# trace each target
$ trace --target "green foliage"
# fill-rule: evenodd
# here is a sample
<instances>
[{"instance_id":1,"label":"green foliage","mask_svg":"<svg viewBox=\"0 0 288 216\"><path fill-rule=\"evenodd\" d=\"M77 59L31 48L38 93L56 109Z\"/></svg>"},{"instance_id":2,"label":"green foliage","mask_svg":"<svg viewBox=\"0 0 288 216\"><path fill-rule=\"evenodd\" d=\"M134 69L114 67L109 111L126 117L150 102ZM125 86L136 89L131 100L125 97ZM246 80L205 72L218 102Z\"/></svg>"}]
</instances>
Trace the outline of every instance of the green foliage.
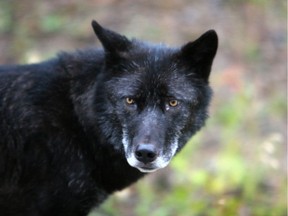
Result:
<instances>
[{"instance_id":1,"label":"green foliage","mask_svg":"<svg viewBox=\"0 0 288 216\"><path fill-rule=\"evenodd\" d=\"M41 17L40 23L41 29L42 27L43 32L55 32L60 31L63 27L65 23L65 20L63 15L51 14L50 15Z\"/></svg>"},{"instance_id":2,"label":"green foliage","mask_svg":"<svg viewBox=\"0 0 288 216\"><path fill-rule=\"evenodd\" d=\"M0 4L0 18L1 16L0 23L0 32L6 32L10 30L11 20L11 13L10 9L9 5L10 6L7 1L1 1Z\"/></svg>"}]
</instances>

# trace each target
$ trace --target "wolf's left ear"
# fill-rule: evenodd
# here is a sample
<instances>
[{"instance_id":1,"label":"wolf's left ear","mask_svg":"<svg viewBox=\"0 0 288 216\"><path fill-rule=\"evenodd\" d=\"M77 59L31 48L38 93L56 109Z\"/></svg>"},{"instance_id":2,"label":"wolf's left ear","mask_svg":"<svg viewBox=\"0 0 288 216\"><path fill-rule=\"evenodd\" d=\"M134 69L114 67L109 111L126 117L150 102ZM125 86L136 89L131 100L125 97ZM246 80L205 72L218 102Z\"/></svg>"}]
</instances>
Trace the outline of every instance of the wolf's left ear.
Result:
<instances>
[{"instance_id":1,"label":"wolf's left ear","mask_svg":"<svg viewBox=\"0 0 288 216\"><path fill-rule=\"evenodd\" d=\"M192 42L190 42L182 47L180 53L180 58L185 61L185 62L189 67L194 69L195 73L206 81L208 81L209 76L210 74L212 63L217 51L218 45L218 38L217 33L213 30L209 30L201 36L196 40Z\"/></svg>"},{"instance_id":2,"label":"wolf's left ear","mask_svg":"<svg viewBox=\"0 0 288 216\"><path fill-rule=\"evenodd\" d=\"M126 38L126 37L119 34L110 30L104 28L98 23L94 20L92 22L92 26L96 35L102 44L106 52L107 52L110 54L119 54L122 52L127 52L130 48L132 45L131 41Z\"/></svg>"}]
</instances>

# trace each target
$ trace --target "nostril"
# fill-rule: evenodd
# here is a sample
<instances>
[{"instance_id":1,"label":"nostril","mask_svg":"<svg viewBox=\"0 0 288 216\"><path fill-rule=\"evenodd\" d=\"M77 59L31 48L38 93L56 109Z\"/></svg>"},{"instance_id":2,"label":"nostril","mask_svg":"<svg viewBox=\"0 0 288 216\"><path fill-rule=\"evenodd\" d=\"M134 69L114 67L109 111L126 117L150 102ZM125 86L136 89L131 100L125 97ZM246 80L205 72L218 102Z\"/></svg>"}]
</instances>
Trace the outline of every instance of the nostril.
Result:
<instances>
[{"instance_id":1,"label":"nostril","mask_svg":"<svg viewBox=\"0 0 288 216\"><path fill-rule=\"evenodd\" d=\"M142 152L138 150L139 151L135 151L137 152L135 153L137 158L139 158L143 157L143 152Z\"/></svg>"},{"instance_id":2,"label":"nostril","mask_svg":"<svg viewBox=\"0 0 288 216\"><path fill-rule=\"evenodd\" d=\"M147 150L141 150L139 151L139 150L135 152L137 153L135 153L137 158L141 158L146 157L152 159L156 157L156 154L153 152L151 152Z\"/></svg>"},{"instance_id":3,"label":"nostril","mask_svg":"<svg viewBox=\"0 0 288 216\"><path fill-rule=\"evenodd\" d=\"M141 144L136 147L135 155L136 159L144 163L149 163L154 161L157 157L158 155L155 146L150 144Z\"/></svg>"},{"instance_id":4,"label":"nostril","mask_svg":"<svg viewBox=\"0 0 288 216\"><path fill-rule=\"evenodd\" d=\"M147 157L152 159L155 158L156 154L153 152L148 152L147 155Z\"/></svg>"}]
</instances>

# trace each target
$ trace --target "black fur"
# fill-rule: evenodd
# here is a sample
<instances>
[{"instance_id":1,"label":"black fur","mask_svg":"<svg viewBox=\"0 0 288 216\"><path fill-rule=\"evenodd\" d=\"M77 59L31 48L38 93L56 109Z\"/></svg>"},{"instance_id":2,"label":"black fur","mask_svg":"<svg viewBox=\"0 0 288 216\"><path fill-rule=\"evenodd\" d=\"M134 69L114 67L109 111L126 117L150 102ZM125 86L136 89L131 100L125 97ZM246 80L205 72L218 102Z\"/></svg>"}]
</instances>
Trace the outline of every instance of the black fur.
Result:
<instances>
[{"instance_id":1,"label":"black fur","mask_svg":"<svg viewBox=\"0 0 288 216\"><path fill-rule=\"evenodd\" d=\"M189 43L180 48L171 48L149 44L135 40L129 40L125 37L104 28L94 21L92 25L104 48L87 50L74 53L62 53L56 58L39 64L7 66L0 67L0 214L4 216L47 216L56 215L84 216L94 207L98 205L114 191L123 189L139 179L145 174L127 163L122 142L123 136L123 125L127 125L128 137L132 140L148 128L138 126L152 106L157 120L161 127L156 127L146 136L156 136L153 140L166 145L176 132L179 137L178 152L190 137L204 125L211 93L208 83L212 62L217 50L217 34L211 29L197 40ZM182 105L171 111L165 110L165 99L172 96L178 98ZM137 102L137 106L127 107L124 102L126 96L133 97ZM169 95L171 91L174 95Z\"/></svg>"}]
</instances>

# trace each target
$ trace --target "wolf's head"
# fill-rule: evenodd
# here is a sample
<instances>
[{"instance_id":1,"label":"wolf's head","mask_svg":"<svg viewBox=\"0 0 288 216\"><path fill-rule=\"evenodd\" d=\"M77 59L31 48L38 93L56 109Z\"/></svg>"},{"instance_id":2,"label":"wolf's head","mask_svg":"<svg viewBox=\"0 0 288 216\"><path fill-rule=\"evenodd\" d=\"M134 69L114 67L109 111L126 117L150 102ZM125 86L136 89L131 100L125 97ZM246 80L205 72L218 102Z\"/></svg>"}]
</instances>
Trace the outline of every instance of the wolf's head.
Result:
<instances>
[{"instance_id":1,"label":"wolf's head","mask_svg":"<svg viewBox=\"0 0 288 216\"><path fill-rule=\"evenodd\" d=\"M151 172L166 166L172 158L183 146L191 136L203 126L207 116L207 110L212 92L208 84L208 80L213 60L217 50L218 42L217 33L213 29L205 33L198 39L179 48L169 48L163 45L154 45L134 40L130 40L123 36L102 27L97 22L93 21L92 26L103 46L105 51L105 63L104 67L105 73L104 84L101 88L104 93L105 112L109 118L105 120L111 123L104 128L113 132L106 134L112 142L124 151L128 163L142 172Z\"/></svg>"}]
</instances>

